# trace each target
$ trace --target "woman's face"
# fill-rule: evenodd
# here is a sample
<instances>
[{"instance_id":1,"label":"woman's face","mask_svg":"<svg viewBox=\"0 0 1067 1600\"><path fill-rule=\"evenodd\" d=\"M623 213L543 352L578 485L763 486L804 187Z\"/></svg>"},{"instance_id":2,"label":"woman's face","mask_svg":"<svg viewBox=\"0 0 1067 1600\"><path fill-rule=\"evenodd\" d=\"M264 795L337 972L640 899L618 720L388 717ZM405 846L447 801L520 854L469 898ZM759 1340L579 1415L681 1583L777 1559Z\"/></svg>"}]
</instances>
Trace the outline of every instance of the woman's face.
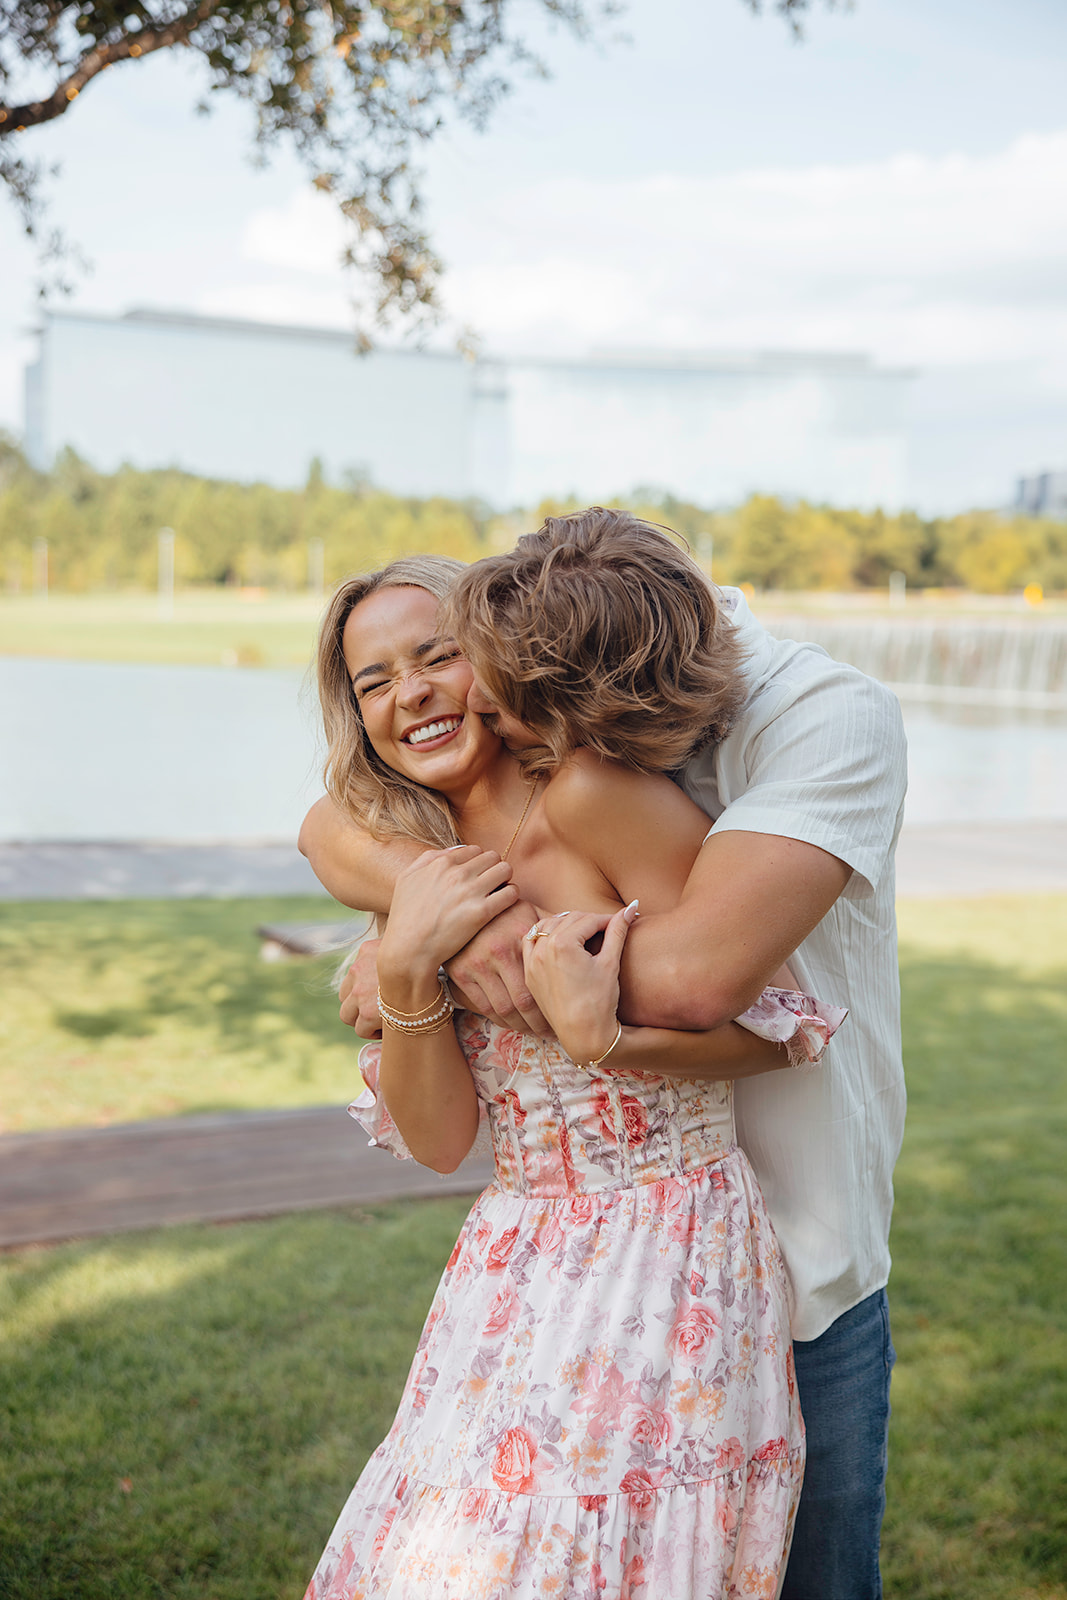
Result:
<instances>
[{"instance_id":1,"label":"woman's face","mask_svg":"<svg viewBox=\"0 0 1067 1600\"><path fill-rule=\"evenodd\" d=\"M446 794L479 778L500 751L500 742L466 706L473 680L472 670L453 640L438 633L438 601L428 591L412 586L380 589L353 607L341 637L344 658L369 741L383 763L424 786Z\"/></svg>"}]
</instances>

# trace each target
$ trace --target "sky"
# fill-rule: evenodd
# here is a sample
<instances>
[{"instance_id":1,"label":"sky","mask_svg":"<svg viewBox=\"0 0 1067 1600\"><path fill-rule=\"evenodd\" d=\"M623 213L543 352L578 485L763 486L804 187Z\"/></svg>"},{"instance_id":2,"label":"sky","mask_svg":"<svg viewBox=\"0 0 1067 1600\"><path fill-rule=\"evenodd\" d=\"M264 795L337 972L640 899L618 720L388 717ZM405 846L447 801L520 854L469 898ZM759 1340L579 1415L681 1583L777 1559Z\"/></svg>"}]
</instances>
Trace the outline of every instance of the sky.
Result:
<instances>
[{"instance_id":1,"label":"sky","mask_svg":"<svg viewBox=\"0 0 1067 1600\"><path fill-rule=\"evenodd\" d=\"M1019 474L1067 467L1067 13L1063 0L870 0L812 12L800 45L772 10L757 18L741 0L636 0L590 44L547 22L532 0L512 0L526 32L553 70L550 80L522 76L484 134L453 126L425 153L427 217L446 265L444 341L469 326L488 351L572 354L617 347L863 351L884 365L913 367L910 498L925 513L1008 503ZM59 162L51 212L94 262L69 305L112 313L142 305L341 327L351 320L348 290L336 261L344 239L329 201L313 193L295 159L282 151L262 170L252 165L248 110L220 99L210 118L194 113L203 86L193 61L168 54L113 69L25 149ZM0 207L0 425L21 431L21 370L33 351L33 258L10 207Z\"/></svg>"}]
</instances>

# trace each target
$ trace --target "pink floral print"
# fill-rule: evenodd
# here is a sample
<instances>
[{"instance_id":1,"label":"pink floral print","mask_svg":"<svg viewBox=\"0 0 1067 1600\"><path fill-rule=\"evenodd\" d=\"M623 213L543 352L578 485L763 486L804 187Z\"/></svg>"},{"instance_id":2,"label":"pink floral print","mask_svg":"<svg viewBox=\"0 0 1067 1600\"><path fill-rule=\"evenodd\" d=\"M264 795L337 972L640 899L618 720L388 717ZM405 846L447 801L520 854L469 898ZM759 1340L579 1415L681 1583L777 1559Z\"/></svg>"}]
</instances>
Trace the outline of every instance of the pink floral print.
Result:
<instances>
[{"instance_id":1,"label":"pink floral print","mask_svg":"<svg viewBox=\"0 0 1067 1600\"><path fill-rule=\"evenodd\" d=\"M437 1292L393 1426L359 1478L308 1587L305 1600L755 1600L775 1600L787 1552L803 1473L803 1432L792 1365L788 1277L755 1178L734 1141L731 1086L578 1068L554 1043L507 1034L477 1017L461 1016L458 1025L492 1139L497 1174L468 1217ZM381 1144L400 1144L374 1094L377 1046L368 1046L360 1060L369 1089L355 1108Z\"/></svg>"}]
</instances>

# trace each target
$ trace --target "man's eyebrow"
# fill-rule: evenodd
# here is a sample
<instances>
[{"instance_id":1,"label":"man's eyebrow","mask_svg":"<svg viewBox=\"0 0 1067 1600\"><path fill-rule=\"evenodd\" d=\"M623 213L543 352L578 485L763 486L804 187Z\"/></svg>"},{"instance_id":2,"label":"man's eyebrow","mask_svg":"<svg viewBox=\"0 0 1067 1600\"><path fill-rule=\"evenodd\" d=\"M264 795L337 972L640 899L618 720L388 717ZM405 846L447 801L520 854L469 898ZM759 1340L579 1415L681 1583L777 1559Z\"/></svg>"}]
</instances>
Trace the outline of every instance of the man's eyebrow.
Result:
<instances>
[{"instance_id":1,"label":"man's eyebrow","mask_svg":"<svg viewBox=\"0 0 1067 1600\"><path fill-rule=\"evenodd\" d=\"M445 641L438 635L414 647L412 654L414 658L419 659L435 650L444 642L455 643L450 639ZM354 686L360 679L370 675L380 674L388 672L388 666L384 661L367 665L352 676L351 682Z\"/></svg>"}]
</instances>

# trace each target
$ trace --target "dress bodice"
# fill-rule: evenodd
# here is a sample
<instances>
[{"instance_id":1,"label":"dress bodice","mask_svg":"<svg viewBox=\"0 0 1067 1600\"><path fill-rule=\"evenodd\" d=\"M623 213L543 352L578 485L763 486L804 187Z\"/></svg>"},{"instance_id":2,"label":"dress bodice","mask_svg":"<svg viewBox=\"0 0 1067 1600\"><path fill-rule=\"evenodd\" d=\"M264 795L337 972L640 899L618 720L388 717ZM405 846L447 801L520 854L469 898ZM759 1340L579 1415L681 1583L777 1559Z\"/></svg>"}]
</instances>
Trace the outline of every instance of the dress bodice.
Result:
<instances>
[{"instance_id":1,"label":"dress bodice","mask_svg":"<svg viewBox=\"0 0 1067 1600\"><path fill-rule=\"evenodd\" d=\"M483 1110L483 1128L491 1137L498 1187L506 1193L554 1197L634 1187L692 1173L722 1159L735 1145L732 1084L576 1065L556 1042L511 1032L476 1014L456 1011L455 1024ZM796 991L770 988L737 1021L751 1031L783 1045L791 1064L802 1069L820 1062L830 1037L848 1013ZM370 1043L359 1054L365 1088L348 1110L372 1136L370 1141L407 1160L411 1154L377 1091L381 1044Z\"/></svg>"},{"instance_id":2,"label":"dress bodice","mask_svg":"<svg viewBox=\"0 0 1067 1600\"><path fill-rule=\"evenodd\" d=\"M720 1159L734 1143L731 1085L576 1066L556 1042L506 1031L478 1016L464 1014L457 1029L487 1116L493 1144L497 1185L507 1192L556 1196L634 1186L685 1174Z\"/></svg>"}]
</instances>

